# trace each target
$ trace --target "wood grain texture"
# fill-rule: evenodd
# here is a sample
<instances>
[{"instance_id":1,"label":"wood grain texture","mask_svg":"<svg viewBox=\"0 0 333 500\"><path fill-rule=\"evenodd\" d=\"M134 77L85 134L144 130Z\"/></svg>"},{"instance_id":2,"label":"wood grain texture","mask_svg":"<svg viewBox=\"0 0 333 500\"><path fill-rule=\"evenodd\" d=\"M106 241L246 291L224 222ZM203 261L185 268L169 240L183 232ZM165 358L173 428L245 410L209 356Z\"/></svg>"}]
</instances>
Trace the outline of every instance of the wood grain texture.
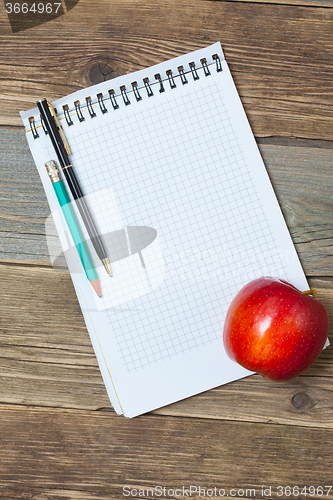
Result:
<instances>
[{"instance_id":1,"label":"wood grain texture","mask_svg":"<svg viewBox=\"0 0 333 500\"><path fill-rule=\"evenodd\" d=\"M316 6L319 7L324 7L329 8L333 7L333 1L331 0L260 0L260 2L257 1L259 0L227 0L230 1L249 2L278 4L293 5L312 7ZM206 0L209 1L224 1L222 0Z\"/></svg>"},{"instance_id":2,"label":"wood grain texture","mask_svg":"<svg viewBox=\"0 0 333 500\"><path fill-rule=\"evenodd\" d=\"M226 499L246 497L245 493L230 497L230 488L255 488L255 499L263 498L261 487L272 485L275 499L277 485L332 485L332 451L333 367L332 346L324 350L312 368L294 381L276 385L257 375L220 387L131 420L116 415L111 408L69 274L63 270L51 268L44 227L49 211L44 192L21 129L1 128L0 133L0 431L0 499L7 500L123 500L123 485L142 489L159 485L171 488L193 485L226 489ZM0 107L0 124L21 126L18 110L31 108L44 95L52 100L99 81L140 69L220 40L255 134L264 141L273 136L286 143L263 143L260 148L300 257L311 283L327 308L333 325L332 220L330 202L332 190L332 149L325 149L332 136L333 107L332 102L333 0L293 0L231 1L190 0L161 2L157 0L80 0L76 7L58 20L12 35L2 1L0 5ZM288 138L305 138L303 142L291 144ZM333 499L333 490L323 498Z\"/></svg>"},{"instance_id":3,"label":"wood grain texture","mask_svg":"<svg viewBox=\"0 0 333 500\"><path fill-rule=\"evenodd\" d=\"M2 406L0 410L0 430L2 438L1 454L0 497L8 499L36 500L57 499L76 500L123 499L123 486L140 489L154 488L157 484L167 489L196 487L224 489L228 492L224 498L242 498L230 489L255 488L255 499L262 499L261 487L271 485L275 493L278 485L330 485L332 480L330 467L332 431L274 425L250 424L183 418L171 418L154 415L138 417L132 420L117 417L112 413ZM190 495L170 495L163 498L185 498ZM196 500L203 497L197 492L190 497ZM332 500L332 491L324 498ZM312 498L319 499L320 495L315 494ZM149 493L143 498L153 498ZM275 495L268 498L279 498Z\"/></svg>"},{"instance_id":4,"label":"wood grain texture","mask_svg":"<svg viewBox=\"0 0 333 500\"><path fill-rule=\"evenodd\" d=\"M333 188L333 180L330 169L333 162L333 149L262 144L260 148L289 229L307 275L333 276L333 218L330 199ZM0 128L0 198L1 202L0 221L0 260L8 262L23 262L50 265L50 252L57 255L55 238L49 252L46 239L46 221L50 214L46 198L22 129ZM54 234L53 223L49 223L48 232ZM65 265L64 259L57 259L57 264Z\"/></svg>"},{"instance_id":5,"label":"wood grain texture","mask_svg":"<svg viewBox=\"0 0 333 500\"><path fill-rule=\"evenodd\" d=\"M74 9L54 21L17 34L11 34L5 14L0 22L2 49L0 92L1 124L20 125L19 110L33 108L37 99L46 96L52 100L89 85L89 75L93 66L97 64L108 65L114 77L140 69L220 40L249 118L256 136L279 136L314 138L331 140L333 114L331 84L333 77L332 51L333 47L332 8L325 8L255 3L196 0L157 2L122 0L102 0L95 2L81 0Z\"/></svg>"},{"instance_id":6,"label":"wood grain texture","mask_svg":"<svg viewBox=\"0 0 333 500\"><path fill-rule=\"evenodd\" d=\"M259 146L271 180L291 235L302 264L307 275L320 275L333 276L333 219L332 204L333 178L330 172L333 161L333 149L322 149L298 147L263 145Z\"/></svg>"},{"instance_id":7,"label":"wood grain texture","mask_svg":"<svg viewBox=\"0 0 333 500\"><path fill-rule=\"evenodd\" d=\"M110 406L89 338L69 274L51 269L2 264L0 268L1 320L0 339L2 355L0 359L1 403L97 410ZM333 428L332 416L333 402L333 351L330 346L321 355L315 364L306 374L291 382L280 384L270 382L257 375L215 389L156 411L160 415L195 417L252 422L271 422L302 426ZM319 299L326 305L333 325L333 288L331 280L313 279L310 284L317 289Z\"/></svg>"}]
</instances>

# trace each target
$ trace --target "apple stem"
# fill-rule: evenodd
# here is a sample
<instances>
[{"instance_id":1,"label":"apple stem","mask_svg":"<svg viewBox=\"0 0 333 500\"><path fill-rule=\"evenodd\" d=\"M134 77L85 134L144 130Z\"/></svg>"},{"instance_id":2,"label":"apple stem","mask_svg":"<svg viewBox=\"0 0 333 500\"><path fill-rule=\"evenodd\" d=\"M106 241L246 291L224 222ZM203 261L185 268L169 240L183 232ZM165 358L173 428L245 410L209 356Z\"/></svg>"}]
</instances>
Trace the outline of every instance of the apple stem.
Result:
<instances>
[{"instance_id":1,"label":"apple stem","mask_svg":"<svg viewBox=\"0 0 333 500\"><path fill-rule=\"evenodd\" d=\"M317 293L315 289L309 289L311 290L303 291L302 294L307 295L316 295Z\"/></svg>"}]
</instances>

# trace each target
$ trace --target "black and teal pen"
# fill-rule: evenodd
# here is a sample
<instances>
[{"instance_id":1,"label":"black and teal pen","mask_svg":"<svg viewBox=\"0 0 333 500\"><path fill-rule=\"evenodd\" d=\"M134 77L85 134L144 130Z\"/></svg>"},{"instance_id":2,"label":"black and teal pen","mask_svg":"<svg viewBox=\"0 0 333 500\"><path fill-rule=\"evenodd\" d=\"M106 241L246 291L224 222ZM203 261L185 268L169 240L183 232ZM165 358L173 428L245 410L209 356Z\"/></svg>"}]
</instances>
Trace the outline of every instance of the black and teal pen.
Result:
<instances>
[{"instance_id":1,"label":"black and teal pen","mask_svg":"<svg viewBox=\"0 0 333 500\"><path fill-rule=\"evenodd\" d=\"M101 239L98 233L84 198L83 193L77 180L68 156L70 152L67 142L62 129L55 112L51 104L45 98L37 102L37 104L39 110L43 121L57 156L65 178L79 211L84 224L86 228L91 242L98 256L102 262L108 274L112 277L112 269Z\"/></svg>"},{"instance_id":2,"label":"black and teal pen","mask_svg":"<svg viewBox=\"0 0 333 500\"><path fill-rule=\"evenodd\" d=\"M83 268L87 277L98 296L101 297L101 291L97 273L83 235L76 217L68 195L55 162L52 160L45 163L45 166L49 176L59 203L66 221L69 230L80 258Z\"/></svg>"}]
</instances>

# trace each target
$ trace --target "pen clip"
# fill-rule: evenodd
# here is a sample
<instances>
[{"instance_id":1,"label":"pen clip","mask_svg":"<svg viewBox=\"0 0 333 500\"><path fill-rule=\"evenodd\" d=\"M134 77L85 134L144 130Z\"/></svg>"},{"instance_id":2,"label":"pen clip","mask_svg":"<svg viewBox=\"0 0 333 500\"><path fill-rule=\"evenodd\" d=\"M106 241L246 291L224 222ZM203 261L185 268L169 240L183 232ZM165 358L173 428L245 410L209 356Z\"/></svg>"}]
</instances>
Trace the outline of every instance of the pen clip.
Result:
<instances>
[{"instance_id":1,"label":"pen clip","mask_svg":"<svg viewBox=\"0 0 333 500\"><path fill-rule=\"evenodd\" d=\"M68 155L72 154L70 152L69 146L68 144L62 128L56 114L54 109L51 104L47 101L47 104L50 110L51 115L53 116L55 120L60 133L62 138L65 149Z\"/></svg>"}]
</instances>

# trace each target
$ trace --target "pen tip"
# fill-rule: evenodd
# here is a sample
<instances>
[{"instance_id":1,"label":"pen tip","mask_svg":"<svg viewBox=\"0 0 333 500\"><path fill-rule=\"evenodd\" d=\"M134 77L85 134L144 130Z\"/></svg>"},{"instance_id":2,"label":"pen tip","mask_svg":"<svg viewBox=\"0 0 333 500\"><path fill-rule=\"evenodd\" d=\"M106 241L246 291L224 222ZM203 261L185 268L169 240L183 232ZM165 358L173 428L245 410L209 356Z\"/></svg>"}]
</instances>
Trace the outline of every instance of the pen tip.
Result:
<instances>
[{"instance_id":1,"label":"pen tip","mask_svg":"<svg viewBox=\"0 0 333 500\"><path fill-rule=\"evenodd\" d=\"M93 288L99 297L101 297L102 296L100 287L99 282L99 281L100 280L96 279L92 281L90 281L90 282Z\"/></svg>"},{"instance_id":2,"label":"pen tip","mask_svg":"<svg viewBox=\"0 0 333 500\"><path fill-rule=\"evenodd\" d=\"M109 275L110 276L112 277L113 275L112 268L108 258L104 258L103 260L102 258L102 262L104 266L106 271Z\"/></svg>"}]
</instances>

